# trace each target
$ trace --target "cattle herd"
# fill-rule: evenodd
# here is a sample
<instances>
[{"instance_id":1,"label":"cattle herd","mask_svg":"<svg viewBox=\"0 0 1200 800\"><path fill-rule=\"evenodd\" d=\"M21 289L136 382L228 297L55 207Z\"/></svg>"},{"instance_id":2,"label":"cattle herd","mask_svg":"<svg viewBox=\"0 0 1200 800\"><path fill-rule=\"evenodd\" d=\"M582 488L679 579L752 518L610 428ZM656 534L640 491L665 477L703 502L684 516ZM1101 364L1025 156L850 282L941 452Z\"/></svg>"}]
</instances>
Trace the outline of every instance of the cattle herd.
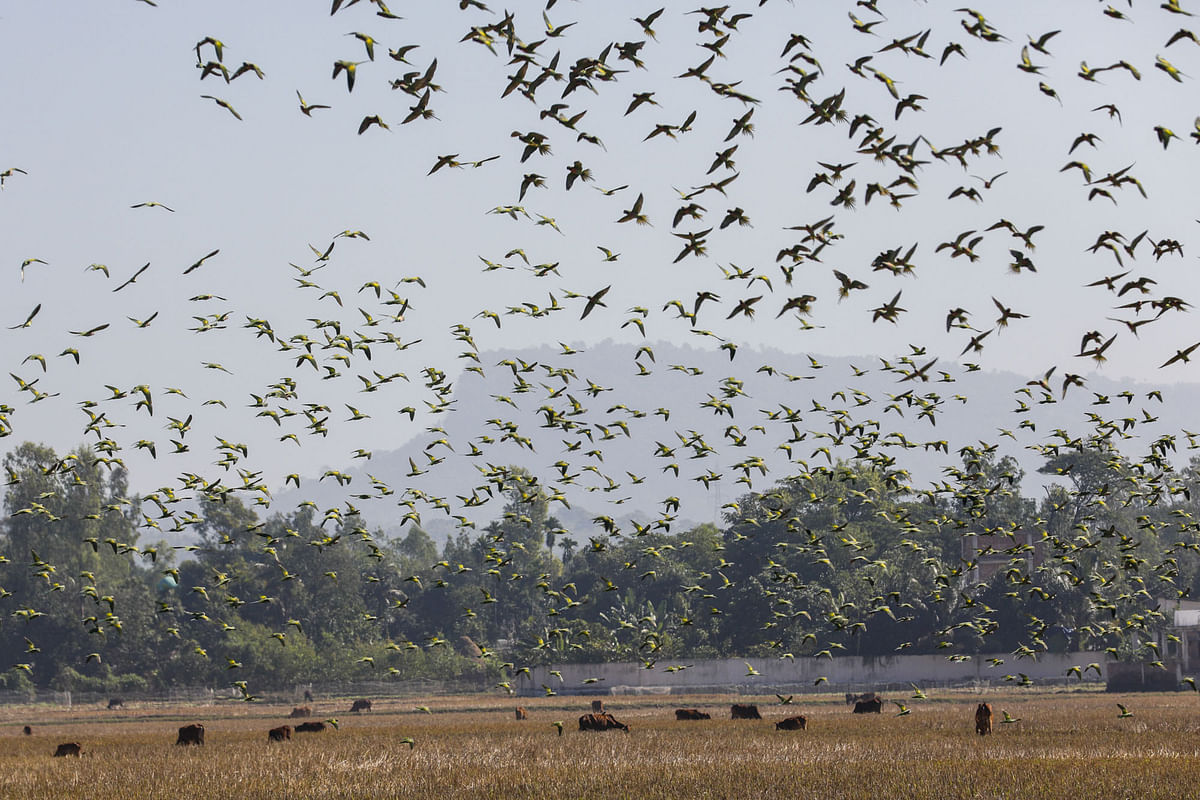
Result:
<instances>
[{"instance_id":1,"label":"cattle herd","mask_svg":"<svg viewBox=\"0 0 1200 800\"><path fill-rule=\"evenodd\" d=\"M617 720L610 714L603 712L603 701L593 701L593 711L579 718L579 731L600 731L618 729L629 732L629 726ZM853 713L881 713L884 700L873 692L858 695L846 694L846 702L853 705ZM762 716L756 704L735 703L730 706L730 718L734 720L761 720ZM776 722L774 729L788 731L807 730L807 718L801 715L794 715ZM712 715L695 708L679 708L674 711L676 721L697 721L710 720ZM991 731L991 706L981 703L976 713L976 726L980 733L985 733L980 728L980 717L986 707L987 733ZM517 707L517 720L527 719L527 711L522 707Z\"/></svg>"},{"instance_id":2,"label":"cattle herd","mask_svg":"<svg viewBox=\"0 0 1200 800\"><path fill-rule=\"evenodd\" d=\"M603 712L603 705L601 701L593 701L593 713L583 714L578 720L580 731L600 731L618 729L629 732L630 726L617 720L611 714ZM853 713L880 713L884 700L873 693L862 695L847 695L847 702L854 705ZM730 706L730 718L734 720L761 720L762 716L756 704L735 703ZM801 715L794 715L776 722L775 729L788 731L807 730L807 718ZM712 715L695 708L679 708L674 711L676 721L697 721L710 720ZM522 720L527 719L527 711L522 707L517 707L517 719ZM988 706L988 730L990 733L990 706ZM979 725L979 712L977 712L977 729ZM987 704L980 704L981 710Z\"/></svg>"},{"instance_id":3,"label":"cattle herd","mask_svg":"<svg viewBox=\"0 0 1200 800\"><path fill-rule=\"evenodd\" d=\"M279 742L290 741L293 733L316 733L325 731L328 726L326 722L309 720L298 724L294 727L286 724L267 730L268 742ZM205 729L202 724L192 723L178 728L175 745L205 745ZM58 745L53 755L57 757L73 756L78 757L83 755L82 745L77 742L66 742ZM311 706L297 706L286 716L290 719L303 719L312 715ZM349 710L355 713L372 710L372 705L369 699L356 699ZM110 710L119 708L124 704L120 698L109 699L107 707ZM21 733L26 736L32 736L32 726L24 725ZM306 699L311 699L311 695L306 691ZM329 721L336 726L336 719ZM525 710L518 709L519 716Z\"/></svg>"},{"instance_id":4,"label":"cattle herd","mask_svg":"<svg viewBox=\"0 0 1200 800\"><path fill-rule=\"evenodd\" d=\"M591 712L578 717L579 731L621 730L628 733L631 726L618 720L610 713L605 712L603 700L592 700ZM336 720L327 722L308 720L292 726L285 724L268 730L268 742L290 741L293 733L316 733L325 731L331 723L336 728ZM853 706L852 714L881 713L884 700L873 691L862 694L846 694L846 703ZM205 745L205 729L202 724L192 723L178 728L176 745ZM974 713L975 731L981 736L992 733L992 706L987 703L979 703ZM758 708L755 704L733 703L730 708L730 718L734 720L763 720ZM801 715L794 715L775 722L775 729L787 731L807 730L807 718ZM710 720L712 715L695 708L679 708L674 711L676 721L697 721ZM83 755L82 745L76 741L58 744L54 757L77 756ZM308 706L293 707L287 718L298 719L312 716L312 709ZM371 700L356 699L349 710L355 713L372 710ZM529 715L526 708L518 706L515 710L515 720L527 720ZM120 699L109 702L109 708L119 707ZM27 736L32 734L32 729L27 724L22 731ZM561 736L561 723L555 722L558 729Z\"/></svg>"}]
</instances>

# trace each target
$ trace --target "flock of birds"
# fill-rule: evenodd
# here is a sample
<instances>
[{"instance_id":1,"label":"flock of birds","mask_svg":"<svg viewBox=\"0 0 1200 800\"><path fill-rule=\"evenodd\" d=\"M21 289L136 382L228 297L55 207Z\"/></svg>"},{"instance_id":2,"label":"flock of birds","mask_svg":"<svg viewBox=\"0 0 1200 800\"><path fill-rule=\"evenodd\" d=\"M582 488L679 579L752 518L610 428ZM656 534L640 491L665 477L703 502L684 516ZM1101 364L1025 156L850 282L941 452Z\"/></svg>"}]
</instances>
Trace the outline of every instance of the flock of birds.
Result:
<instances>
[{"instance_id":1,"label":"flock of birds","mask_svg":"<svg viewBox=\"0 0 1200 800\"><path fill-rule=\"evenodd\" d=\"M121 468L132 453L169 470L173 458L213 451L207 475L191 466L161 487L106 510L131 517L146 538L196 526L195 501L239 496L254 507L271 508L272 488L312 485L301 473L267 474L241 432L250 428L298 451L310 437L337 439L362 473L330 468L316 479L345 488L345 502L319 511L326 521L354 520L365 502L400 503L408 522L443 514L467 528L515 491L568 505L582 488L618 499L646 475L606 473L605 444L619 439L640 448L647 468L708 487L733 477L748 490L786 477L838 479L841 458L876 469L894 486L908 486L902 452L917 449L978 459L996 450L995 442L949 442L935 437L938 416L969 398L957 392L1006 330L1032 317L994 294L983 312L955 304L936 313L963 364L916 344L852 370L833 397L809 397L803 382L824 367L814 355L798 356L798 366L751 363L736 337L763 324L792 340L806 332L906 325L915 285L919 262L990 263L1021 279L1038 272L1037 245L1053 229L1116 266L1103 277L1080 273L1077 284L1112 296L1105 322L1082 332L1075 361L1038 370L1016 393L1018 425L1000 436L1029 436L1038 455L1109 449L1154 424L1161 391L1095 394L1080 431L1039 431L1033 410L1090 392L1083 365L1101 366L1123 344L1153 329L1184 332L1191 301L1159 289L1170 280L1147 264L1185 259L1182 237L1153 230L1094 230L1072 211L1043 225L994 218L935 242L904 241L855 266L835 253L843 243L873 241L853 219L875 201L912 215L929 176L961 170L965 178L936 207L979 207L1017 176L991 166L1016 120L951 140L931 128L907 137L932 99L910 89L909 70L962 70L1002 52L1045 104L1030 115L1054 115L1071 97L1066 80L1047 76L1056 49L1077 32L1002 30L978 9L956 8L936 27L908 30L909 3L870 0L819 7L822 17L850 10L837 55L806 33L811 6L776 9L790 29L755 29L767 0L694 9L648 8L611 24L625 33L592 49L570 16L578 5L551 0L535 11L498 11L477 0L461 0L461 47L488 54L497 96L530 124L497 135L494 151L439 153L428 166L428 181L516 167L509 191L478 224L505 222L529 237L527 244L477 255L483 281L501 277L524 296L516 303L468 310L435 303L437 276L388 271L354 286L339 282L338 258L371 246L372 234L347 228L310 247L312 260L291 266L294 291L276 314L197 287L189 332L235 352L260 352L263 366L249 371L198 359L188 388L158 385L152 376L134 385L81 385L70 371L94 360L120 359L100 344L118 325L153 338L164 322L158 311L125 313L120 293L154 280L165 290L196 286L238 257L225 246L187 256L170 276L159 265L74 267L38 257L17 258L7 308L28 299L5 327L11 384L0 410L0 436L18 441L25 407L45 403L85 415L79 432L105 469ZM1074 79L1096 87L1111 79L1111 99L1093 110L1096 128L1044 146L1063 150L1061 173L1078 178L1081 208L1149 201L1154 190L1130 162L1093 167L1078 159L1124 127L1143 124L1148 148L1176 155L1200 134L1127 119L1121 108L1127 93L1189 86L1199 44L1181 0L1144 4L1100 4L1088 25L1178 25L1151 56L1081 64ZM439 146L454 133L439 128L439 106L464 76L449 67L458 51L433 53L382 0L333 0L331 16L359 30L338 32L346 52L331 65L331 85L295 91L302 124L338 113L339 100L383 79L402 101L400 110L369 113L347 128L351 138L412 130ZM740 196L738 160L749 161L768 107L795 122L792 159L816 170L787 197L809 218L772 235L751 222L771 215ZM483 360L509 329L546 329L550 341L602 319L610 335L632 338L629 388L600 385L573 367L583 346L563 344L555 361ZM602 185L600 168L621 125L637 128L631 140L658 153L705 135L714 155L690 169L674 196L636 182L643 151L628 152L623 185ZM55 299L22 293L27 272L66 269L103 277L104 318L89 318L61 334L42 329L40 313ZM243 60L238 48L205 31L191 48L203 99L247 126L254 116L227 98L237 83L273 80L271 65ZM674 242L675 297L638 302L638 283L600 277L625 265L614 235ZM369 464L380 437L356 438L359 424L386 415L389 427L421 431L424 461L410 460L407 474L373 475ZM1187 491L1171 461L1177 437L1168 431L1150 442L1127 497L1168 502ZM451 440L446 422L471 374L511 379L510 390L492 395L497 414L467 440ZM680 336L727 354L729 374L715 380L696 367L656 362L654 336ZM776 52L777 94L770 102L733 73L731 56L745 37ZM590 547L671 528L683 510L674 495L641 522L597 515ZM739 232L778 249L771 266L713 265L710 253ZM669 22L673 37L694 26L695 63L677 75L655 72L655 55ZM666 443L645 432L671 420L672 404L695 404L711 413L720 434L680 429ZM990 499L966 470L949 470L944 482L910 488L914 496ZM439 463L469 458L480 470L477 484L426 490L412 484L421 476L435 486ZM793 387L796 405L760 410L745 389L750 377ZM1200 346L1184 333L1163 352L1144 353L1175 379ZM697 389L648 398L635 381L655 373L675 373ZM13 203L38 170L27 163L0 171L0 201ZM54 515L54 498L41 497L9 513L56 526L79 522ZM453 364L432 365L422 345L447 327L458 355ZM521 413L540 420L564 445L558 454L536 450ZM186 214L186 197L130 204L141 214ZM1197 549L1198 522L1183 514L1171 527L1182 549ZM569 259L541 260L537 249L557 235L574 247ZM1089 531L1058 549L1061 569L1100 532ZM63 487L70 485L76 455L43 466ZM885 397L858 388L868 371L896 385ZM534 206L560 184L564 209L552 217ZM289 302L309 315L302 326L272 324ZM3 553L45 577L54 571L34 554ZM932 433L923 441L886 426L901 417ZM6 614L36 609L37 597L7 597ZM687 91L705 100L693 110L669 111ZM579 600L548 588L553 613ZM817 532L826 547L855 547L835 532ZM489 558L503 565L511 543L495 540ZM374 547L365 514L353 532ZM1169 585L1170 563L1147 572ZM570 269L588 254L601 268ZM123 553L150 555L132 543L118 543ZM228 533L255 542L256 529Z\"/></svg>"}]
</instances>

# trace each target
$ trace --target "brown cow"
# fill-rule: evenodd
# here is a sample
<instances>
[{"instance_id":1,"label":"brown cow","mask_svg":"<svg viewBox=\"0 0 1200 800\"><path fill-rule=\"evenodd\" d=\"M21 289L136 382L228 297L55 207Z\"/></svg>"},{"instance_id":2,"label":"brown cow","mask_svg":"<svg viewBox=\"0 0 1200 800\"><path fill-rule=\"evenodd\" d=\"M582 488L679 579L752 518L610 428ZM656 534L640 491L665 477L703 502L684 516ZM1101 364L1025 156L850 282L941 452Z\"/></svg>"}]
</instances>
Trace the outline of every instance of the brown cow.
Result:
<instances>
[{"instance_id":1,"label":"brown cow","mask_svg":"<svg viewBox=\"0 0 1200 800\"><path fill-rule=\"evenodd\" d=\"M756 705L750 704L733 704L731 707L731 719L755 719L760 720L762 718Z\"/></svg>"},{"instance_id":2,"label":"brown cow","mask_svg":"<svg viewBox=\"0 0 1200 800\"><path fill-rule=\"evenodd\" d=\"M303 718L312 716L312 712L310 706L301 706L299 707L293 707L292 711L289 713L288 718Z\"/></svg>"},{"instance_id":3,"label":"brown cow","mask_svg":"<svg viewBox=\"0 0 1200 800\"><path fill-rule=\"evenodd\" d=\"M992 733L992 721L993 713L991 705L987 703L981 703L977 705L975 713L975 728L978 735L986 735Z\"/></svg>"},{"instance_id":4,"label":"brown cow","mask_svg":"<svg viewBox=\"0 0 1200 800\"><path fill-rule=\"evenodd\" d=\"M806 729L806 717L802 716L793 716L784 719L776 723L776 730L802 730Z\"/></svg>"},{"instance_id":5,"label":"brown cow","mask_svg":"<svg viewBox=\"0 0 1200 800\"><path fill-rule=\"evenodd\" d=\"M527 710L523 707L518 706L515 710L515 716L516 720L523 720L527 719Z\"/></svg>"},{"instance_id":6,"label":"brown cow","mask_svg":"<svg viewBox=\"0 0 1200 800\"><path fill-rule=\"evenodd\" d=\"M372 704L370 700L366 699L358 699L353 702L350 712L355 713L363 711L372 711Z\"/></svg>"},{"instance_id":7,"label":"brown cow","mask_svg":"<svg viewBox=\"0 0 1200 800\"><path fill-rule=\"evenodd\" d=\"M604 704L603 700L596 699L591 701L591 707L592 713L596 714L600 714L604 713Z\"/></svg>"},{"instance_id":8,"label":"brown cow","mask_svg":"<svg viewBox=\"0 0 1200 800\"><path fill-rule=\"evenodd\" d=\"M312 732L324 732L326 728L325 722L315 721L309 721L297 725L294 729L295 733Z\"/></svg>"},{"instance_id":9,"label":"brown cow","mask_svg":"<svg viewBox=\"0 0 1200 800\"><path fill-rule=\"evenodd\" d=\"M683 721L706 720L712 719L709 713L702 712L697 709L675 709L676 721Z\"/></svg>"},{"instance_id":10,"label":"brown cow","mask_svg":"<svg viewBox=\"0 0 1200 800\"><path fill-rule=\"evenodd\" d=\"M611 714L605 713L600 714L585 714L579 718L579 731L601 731L613 729L620 729L626 732L630 730L629 726L616 720Z\"/></svg>"},{"instance_id":11,"label":"brown cow","mask_svg":"<svg viewBox=\"0 0 1200 800\"><path fill-rule=\"evenodd\" d=\"M122 698L115 697L109 699L107 705L107 710L123 709L123 702Z\"/></svg>"},{"instance_id":12,"label":"brown cow","mask_svg":"<svg viewBox=\"0 0 1200 800\"><path fill-rule=\"evenodd\" d=\"M59 743L53 757L59 757L72 756L77 757L81 756L81 746L78 742Z\"/></svg>"},{"instance_id":13,"label":"brown cow","mask_svg":"<svg viewBox=\"0 0 1200 800\"><path fill-rule=\"evenodd\" d=\"M204 740L205 730L202 724L195 723L179 727L176 745L204 745Z\"/></svg>"},{"instance_id":14,"label":"brown cow","mask_svg":"<svg viewBox=\"0 0 1200 800\"><path fill-rule=\"evenodd\" d=\"M268 730L268 742L280 742L291 739L292 728L287 724Z\"/></svg>"},{"instance_id":15,"label":"brown cow","mask_svg":"<svg viewBox=\"0 0 1200 800\"><path fill-rule=\"evenodd\" d=\"M871 713L880 714L883 706L883 699L876 696L871 699L865 700L860 700L855 703L852 713L857 714Z\"/></svg>"}]
</instances>

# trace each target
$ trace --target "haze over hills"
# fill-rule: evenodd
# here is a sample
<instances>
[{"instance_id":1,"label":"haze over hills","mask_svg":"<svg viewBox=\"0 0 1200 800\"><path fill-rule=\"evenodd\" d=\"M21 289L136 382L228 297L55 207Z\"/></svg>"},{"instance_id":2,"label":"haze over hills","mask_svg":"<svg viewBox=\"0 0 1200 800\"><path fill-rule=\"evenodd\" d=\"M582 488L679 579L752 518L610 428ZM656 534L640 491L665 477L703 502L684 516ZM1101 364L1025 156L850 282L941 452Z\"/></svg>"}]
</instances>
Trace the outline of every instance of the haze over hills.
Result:
<instances>
[{"instance_id":1,"label":"haze over hills","mask_svg":"<svg viewBox=\"0 0 1200 800\"><path fill-rule=\"evenodd\" d=\"M897 466L911 472L911 485L921 488L941 479L942 468L962 464L957 450L964 445L998 444L998 453L1016 458L1026 472L1026 492L1048 480L1036 472L1044 460L1029 447L1048 442L1056 429L1086 437L1099 420L1112 419L1123 432L1120 447L1130 454L1141 453L1147 440L1164 434L1179 434L1200 398L1200 385L1180 384L1163 391L1163 402L1150 395L1152 387L1119 382L1095 373L1063 395L1063 377L1054 374L1046 382L1051 391L1036 385L1042 374L978 371L953 362L937 361L923 373L928 381L904 376L930 363L931 355L904 354L886 360L876 357L826 357L784 353L781 350L736 350L734 367L727 351L655 344L631 361L634 348L611 341L569 353L551 345L516 353L483 352L478 356L484 374L464 373L457 381L453 411L432 418L431 428L399 449L373 452L371 460L332 466L354 480L345 485L308 475L300 488L276 493L272 509L286 510L307 499L323 509L351 502L370 526L397 534L414 508L420 512L421 526L441 540L460 522L445 512L398 504L407 489L447 498L456 507L472 501L472 488L487 485L483 472L495 467L521 466L566 500L552 504L552 513L574 534L589 534L602 514L626 530L660 515L664 498L679 498L678 527L721 519L723 505L752 490L763 490L791 473L853 456L856 438L875 429ZM481 526L501 514L502 498L461 510ZM370 489L373 477L396 492L380 497ZM613 404L608 397L639 398L637 406ZM486 445L486 454L472 455L473 444ZM1181 444L1178 463L1186 461L1186 445ZM489 500L481 488L473 493L481 501Z\"/></svg>"}]
</instances>

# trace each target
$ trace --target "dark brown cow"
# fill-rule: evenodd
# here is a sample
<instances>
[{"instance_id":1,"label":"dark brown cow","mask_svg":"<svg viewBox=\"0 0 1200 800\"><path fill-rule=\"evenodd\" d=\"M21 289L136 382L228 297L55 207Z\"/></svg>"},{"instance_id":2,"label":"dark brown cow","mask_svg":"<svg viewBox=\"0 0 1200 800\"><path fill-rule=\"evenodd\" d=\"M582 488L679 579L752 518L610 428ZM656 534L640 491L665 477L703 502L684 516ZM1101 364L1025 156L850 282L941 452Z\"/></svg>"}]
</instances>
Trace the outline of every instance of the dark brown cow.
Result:
<instances>
[{"instance_id":1,"label":"dark brown cow","mask_svg":"<svg viewBox=\"0 0 1200 800\"><path fill-rule=\"evenodd\" d=\"M353 702L350 712L355 713L372 710L372 704L370 700L366 699L358 699Z\"/></svg>"},{"instance_id":2,"label":"dark brown cow","mask_svg":"<svg viewBox=\"0 0 1200 800\"><path fill-rule=\"evenodd\" d=\"M591 700L591 707L592 713L597 714L604 713L604 704L603 700L597 700Z\"/></svg>"},{"instance_id":3,"label":"dark brown cow","mask_svg":"<svg viewBox=\"0 0 1200 800\"><path fill-rule=\"evenodd\" d=\"M871 713L880 714L883 706L883 700L877 696L872 699L866 700L860 700L855 703L853 710L853 714L858 714Z\"/></svg>"},{"instance_id":4,"label":"dark brown cow","mask_svg":"<svg viewBox=\"0 0 1200 800\"><path fill-rule=\"evenodd\" d=\"M762 718L756 705L750 704L733 704L731 707L731 719L751 719L760 720Z\"/></svg>"},{"instance_id":5,"label":"dark brown cow","mask_svg":"<svg viewBox=\"0 0 1200 800\"><path fill-rule=\"evenodd\" d=\"M304 698L305 702L309 702L309 703L313 702L313 696L311 690L306 689L304 693Z\"/></svg>"},{"instance_id":6,"label":"dark brown cow","mask_svg":"<svg viewBox=\"0 0 1200 800\"><path fill-rule=\"evenodd\" d=\"M611 714L605 713L600 714L585 714L579 718L579 731L601 731L613 729L620 729L626 732L630 730L629 726L616 720Z\"/></svg>"},{"instance_id":7,"label":"dark brown cow","mask_svg":"<svg viewBox=\"0 0 1200 800\"><path fill-rule=\"evenodd\" d=\"M203 724L194 723L179 728L176 745L204 745L205 731Z\"/></svg>"},{"instance_id":8,"label":"dark brown cow","mask_svg":"<svg viewBox=\"0 0 1200 800\"><path fill-rule=\"evenodd\" d=\"M802 716L793 716L784 719L776 723L776 730L802 730L806 729L806 717Z\"/></svg>"},{"instance_id":9,"label":"dark brown cow","mask_svg":"<svg viewBox=\"0 0 1200 800\"><path fill-rule=\"evenodd\" d=\"M81 746L78 742L59 743L53 757L59 757L72 756L77 757L81 756Z\"/></svg>"},{"instance_id":10,"label":"dark brown cow","mask_svg":"<svg viewBox=\"0 0 1200 800\"><path fill-rule=\"evenodd\" d=\"M28 736L32 736L32 728L28 725L24 725L22 731L23 735Z\"/></svg>"},{"instance_id":11,"label":"dark brown cow","mask_svg":"<svg viewBox=\"0 0 1200 800\"><path fill-rule=\"evenodd\" d=\"M292 728L287 724L268 730L268 742L280 742L291 739Z\"/></svg>"},{"instance_id":12,"label":"dark brown cow","mask_svg":"<svg viewBox=\"0 0 1200 800\"><path fill-rule=\"evenodd\" d=\"M523 707L518 706L515 710L515 716L516 720L523 720L527 719L527 710Z\"/></svg>"},{"instance_id":13,"label":"dark brown cow","mask_svg":"<svg viewBox=\"0 0 1200 800\"><path fill-rule=\"evenodd\" d=\"M109 710L119 709L123 708L123 702L122 698L116 697L108 699L107 708Z\"/></svg>"},{"instance_id":14,"label":"dark brown cow","mask_svg":"<svg viewBox=\"0 0 1200 800\"><path fill-rule=\"evenodd\" d=\"M987 703L981 703L977 705L975 713L975 728L978 735L986 735L992 733L992 723L993 713L991 705Z\"/></svg>"},{"instance_id":15,"label":"dark brown cow","mask_svg":"<svg viewBox=\"0 0 1200 800\"><path fill-rule=\"evenodd\" d=\"M712 718L709 713L702 712L697 709L675 709L676 721L708 720Z\"/></svg>"},{"instance_id":16,"label":"dark brown cow","mask_svg":"<svg viewBox=\"0 0 1200 800\"><path fill-rule=\"evenodd\" d=\"M314 732L324 732L326 728L325 722L315 721L300 723L294 729L295 733Z\"/></svg>"},{"instance_id":17,"label":"dark brown cow","mask_svg":"<svg viewBox=\"0 0 1200 800\"><path fill-rule=\"evenodd\" d=\"M312 716L312 712L310 706L302 706L300 707L293 707L292 711L289 713L288 718L303 718Z\"/></svg>"}]
</instances>

